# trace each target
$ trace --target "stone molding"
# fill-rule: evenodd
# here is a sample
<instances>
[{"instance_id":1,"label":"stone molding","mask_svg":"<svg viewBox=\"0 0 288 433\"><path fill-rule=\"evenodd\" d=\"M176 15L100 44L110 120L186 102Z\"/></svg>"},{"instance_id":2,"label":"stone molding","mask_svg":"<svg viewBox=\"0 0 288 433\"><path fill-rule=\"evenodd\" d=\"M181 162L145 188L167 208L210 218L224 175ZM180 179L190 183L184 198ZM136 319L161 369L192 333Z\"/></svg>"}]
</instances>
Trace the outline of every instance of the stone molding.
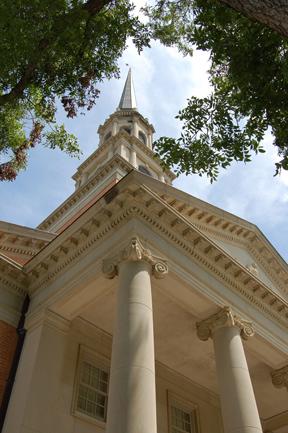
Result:
<instances>
[{"instance_id":1,"label":"stone molding","mask_svg":"<svg viewBox=\"0 0 288 433\"><path fill-rule=\"evenodd\" d=\"M288 269L287 265L277 254L265 239L257 227L243 219L242 223L238 217L236 221L234 216L225 212L223 216L217 215L213 206L201 203L197 205L197 199L193 198L194 203L185 203L183 199L179 199L165 193L163 200L202 230L216 234L218 237L236 242L243 242L254 257L264 268L266 273L272 278L275 283L280 285L282 290L287 294L288 273Z\"/></svg>"},{"instance_id":2,"label":"stone molding","mask_svg":"<svg viewBox=\"0 0 288 433\"><path fill-rule=\"evenodd\" d=\"M46 325L60 332L66 333L69 331L71 322L67 319L48 309L43 309L36 312L30 313L26 318L25 325L26 329L30 331L33 329L43 325Z\"/></svg>"},{"instance_id":3,"label":"stone molding","mask_svg":"<svg viewBox=\"0 0 288 433\"><path fill-rule=\"evenodd\" d=\"M137 237L132 237L127 246L123 249L118 252L113 258L104 260L102 268L103 272L107 278L112 279L118 274L118 268L120 263L126 261L144 261L152 266L152 274L158 279L164 278L168 271L168 266L166 260L153 255L149 249L144 248L139 238Z\"/></svg>"},{"instance_id":4,"label":"stone molding","mask_svg":"<svg viewBox=\"0 0 288 433\"><path fill-rule=\"evenodd\" d=\"M26 295L27 291L26 289L27 285L27 279L26 275L23 271L21 266L11 260L7 257L3 257L0 253L0 281L1 287L5 289L18 296L23 297Z\"/></svg>"},{"instance_id":5,"label":"stone molding","mask_svg":"<svg viewBox=\"0 0 288 433\"><path fill-rule=\"evenodd\" d=\"M272 371L271 374L272 382L275 387L278 388L286 387L286 388L288 392L288 365L287 365L282 368Z\"/></svg>"},{"instance_id":6,"label":"stone molding","mask_svg":"<svg viewBox=\"0 0 288 433\"><path fill-rule=\"evenodd\" d=\"M240 329L240 333L241 337L245 340L254 335L254 330L251 322L242 319L238 316L234 314L229 306L225 306L215 314L206 319L196 323L197 334L200 340L206 341L210 338L213 338L213 335L216 330L223 327L236 327Z\"/></svg>"},{"instance_id":7,"label":"stone molding","mask_svg":"<svg viewBox=\"0 0 288 433\"><path fill-rule=\"evenodd\" d=\"M29 278L29 292L31 293L50 284L58 275L78 260L83 253L95 247L95 243L101 242L110 232L118 229L132 218L136 218L143 222L182 251L187 256L194 259L197 264L208 270L219 280L231 288L236 293L275 322L287 328L288 320L288 303L281 297L274 292L243 266L238 263L196 227L173 209L163 199L148 188L135 182L128 182L129 176L136 177L138 173L134 172L118 183L118 197L105 206L102 198L83 215L73 227L69 228L68 236L62 235L57 238L34 258L24 268Z\"/></svg>"}]
</instances>

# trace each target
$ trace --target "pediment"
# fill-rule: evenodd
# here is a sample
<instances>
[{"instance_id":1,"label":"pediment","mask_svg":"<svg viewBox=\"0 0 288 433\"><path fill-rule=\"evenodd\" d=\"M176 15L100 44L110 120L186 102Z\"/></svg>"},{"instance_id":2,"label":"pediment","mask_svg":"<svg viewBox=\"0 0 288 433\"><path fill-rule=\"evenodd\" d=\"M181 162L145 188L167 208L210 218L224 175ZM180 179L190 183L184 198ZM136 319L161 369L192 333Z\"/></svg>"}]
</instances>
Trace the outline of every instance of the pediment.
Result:
<instances>
[{"instance_id":1,"label":"pediment","mask_svg":"<svg viewBox=\"0 0 288 433\"><path fill-rule=\"evenodd\" d=\"M247 268L250 271L266 285L272 289L281 296L288 299L288 265L269 242L257 226L249 222L219 208L181 191L167 185L164 187L158 182L147 178L144 183L155 192L170 207L175 210L184 218L226 253L243 267Z\"/></svg>"},{"instance_id":2,"label":"pediment","mask_svg":"<svg viewBox=\"0 0 288 433\"><path fill-rule=\"evenodd\" d=\"M97 254L98 244L105 245L105 240L117 238L119 231L127 236L125 228L132 220L139 227L146 227L159 238L171 245L180 261L185 260L188 266L187 270L191 269L189 265L197 266L221 284L249 303L283 326L287 327L288 313L287 295L280 285L277 291L260 279L252 270L247 268L237 257L215 241L211 235L188 218L189 214L183 214L183 210L189 211L194 198L188 195L186 201L181 203L177 190L138 172L132 171L73 222L23 268L29 279L29 293L38 293L54 282L57 286L57 279L67 271L67 279L70 269L86 265L86 258L91 257L91 269L95 269L93 254ZM247 222L248 239L253 245L252 235L256 236ZM158 248L157 243L151 248Z\"/></svg>"},{"instance_id":3,"label":"pediment","mask_svg":"<svg viewBox=\"0 0 288 433\"><path fill-rule=\"evenodd\" d=\"M231 243L226 240L219 237L215 237L211 236L211 239L232 257L244 267L246 268L256 276L266 285L272 289L276 293L283 296L283 290L279 287L279 283L271 276L267 272L261 262L259 262L258 258L254 255L248 250L247 246L240 243Z\"/></svg>"}]
</instances>

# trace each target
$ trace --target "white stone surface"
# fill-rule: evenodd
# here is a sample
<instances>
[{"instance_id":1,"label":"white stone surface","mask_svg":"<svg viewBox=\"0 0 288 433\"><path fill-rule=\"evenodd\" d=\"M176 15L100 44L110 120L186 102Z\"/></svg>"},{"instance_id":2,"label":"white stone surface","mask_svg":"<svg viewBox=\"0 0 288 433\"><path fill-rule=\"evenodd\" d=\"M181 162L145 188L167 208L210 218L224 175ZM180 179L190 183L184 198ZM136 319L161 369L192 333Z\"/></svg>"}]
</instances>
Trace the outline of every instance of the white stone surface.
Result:
<instances>
[{"instance_id":1,"label":"white stone surface","mask_svg":"<svg viewBox=\"0 0 288 433\"><path fill-rule=\"evenodd\" d=\"M151 265L143 261L128 261L119 264L119 282L117 308L113 339L111 367L107 421L107 433L157 433L156 418L155 369L153 323L151 288L150 277Z\"/></svg>"}]
</instances>

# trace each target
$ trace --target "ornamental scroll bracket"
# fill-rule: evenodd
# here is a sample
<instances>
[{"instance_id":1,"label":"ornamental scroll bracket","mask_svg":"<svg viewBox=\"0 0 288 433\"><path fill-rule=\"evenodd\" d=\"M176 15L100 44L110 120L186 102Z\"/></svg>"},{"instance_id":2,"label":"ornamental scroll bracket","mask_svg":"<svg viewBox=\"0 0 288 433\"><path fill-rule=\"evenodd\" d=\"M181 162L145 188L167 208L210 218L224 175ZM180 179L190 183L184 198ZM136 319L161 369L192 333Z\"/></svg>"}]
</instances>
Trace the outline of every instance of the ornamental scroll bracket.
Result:
<instances>
[{"instance_id":1,"label":"ornamental scroll bracket","mask_svg":"<svg viewBox=\"0 0 288 433\"><path fill-rule=\"evenodd\" d=\"M275 370L271 372L272 382L275 387L279 388L286 387L286 388L288 392L288 365L285 366L279 369Z\"/></svg>"},{"instance_id":2,"label":"ornamental scroll bracket","mask_svg":"<svg viewBox=\"0 0 288 433\"><path fill-rule=\"evenodd\" d=\"M104 274L107 278L112 279L118 275L119 264L124 261L144 261L150 264L152 268L152 274L158 279L164 278L168 272L168 268L167 261L159 257L153 255L149 249L144 248L141 242L138 237L133 237L129 242L126 247L117 253L116 255L109 259L103 260L102 270Z\"/></svg>"},{"instance_id":3,"label":"ornamental scroll bracket","mask_svg":"<svg viewBox=\"0 0 288 433\"><path fill-rule=\"evenodd\" d=\"M204 320L196 323L197 334L200 340L205 341L213 337L213 334L217 328L218 329L222 327L237 327L240 329L240 333L241 337L245 340L254 335L254 330L251 322L243 320L238 316L232 313L231 307L225 306L215 314Z\"/></svg>"}]
</instances>

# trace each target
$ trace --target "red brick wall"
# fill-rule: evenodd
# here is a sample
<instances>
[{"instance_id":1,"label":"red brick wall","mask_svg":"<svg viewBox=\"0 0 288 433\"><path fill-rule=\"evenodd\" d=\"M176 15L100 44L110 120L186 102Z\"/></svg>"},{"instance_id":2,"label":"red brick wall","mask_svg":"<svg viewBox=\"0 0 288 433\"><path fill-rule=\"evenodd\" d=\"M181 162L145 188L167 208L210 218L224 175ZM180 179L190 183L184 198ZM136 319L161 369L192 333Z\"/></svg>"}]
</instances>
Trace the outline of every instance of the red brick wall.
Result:
<instances>
[{"instance_id":1,"label":"red brick wall","mask_svg":"<svg viewBox=\"0 0 288 433\"><path fill-rule=\"evenodd\" d=\"M0 320L0 404L1 404L6 384L9 374L12 361L16 346L17 342L17 337L16 328L5 322Z\"/></svg>"}]
</instances>

